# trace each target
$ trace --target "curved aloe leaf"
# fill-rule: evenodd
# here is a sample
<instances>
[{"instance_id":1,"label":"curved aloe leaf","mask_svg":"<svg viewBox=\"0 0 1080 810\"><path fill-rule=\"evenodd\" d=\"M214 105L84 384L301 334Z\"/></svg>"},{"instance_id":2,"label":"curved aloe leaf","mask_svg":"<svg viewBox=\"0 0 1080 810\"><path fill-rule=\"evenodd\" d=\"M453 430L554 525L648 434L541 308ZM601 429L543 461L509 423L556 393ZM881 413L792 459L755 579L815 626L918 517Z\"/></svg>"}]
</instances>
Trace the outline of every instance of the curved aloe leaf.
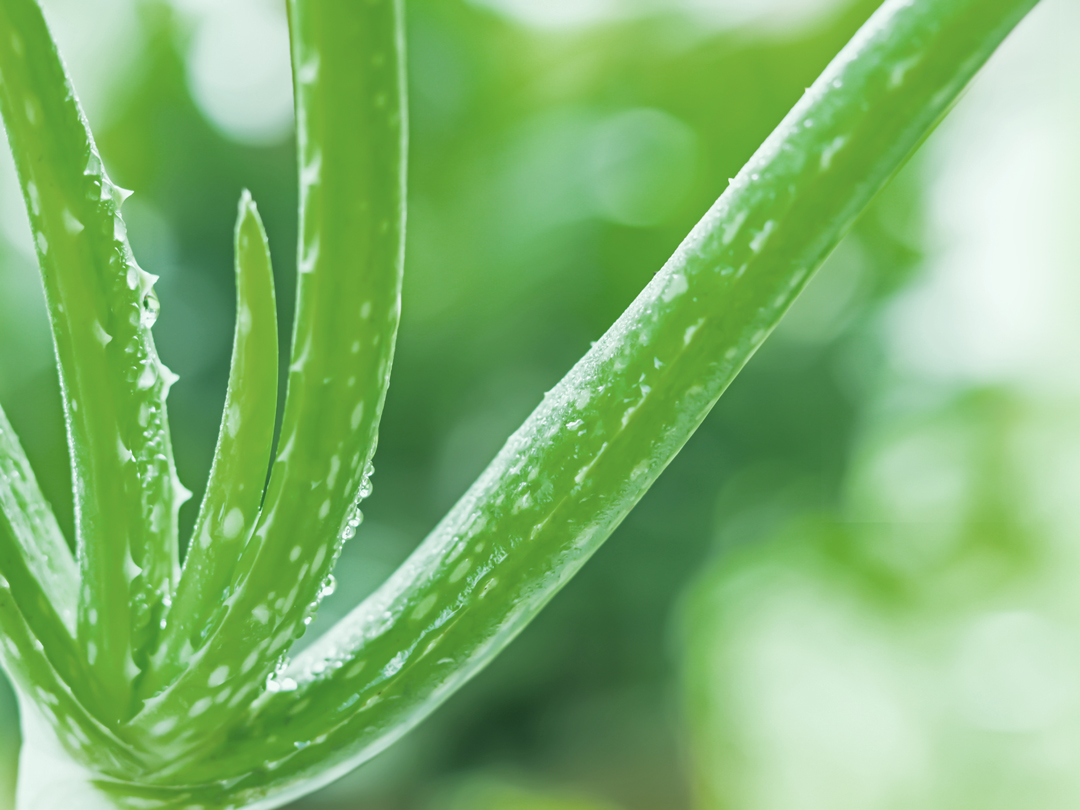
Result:
<instances>
[{"instance_id":1,"label":"curved aloe leaf","mask_svg":"<svg viewBox=\"0 0 1080 810\"><path fill-rule=\"evenodd\" d=\"M85 699L87 680L86 666L75 645L75 627L78 573L74 560L51 511L39 489L29 464L4 412L0 408L0 573L10 585L13 603L29 629L42 645L42 650L64 682Z\"/></svg>"},{"instance_id":2,"label":"curved aloe leaf","mask_svg":"<svg viewBox=\"0 0 1080 810\"><path fill-rule=\"evenodd\" d=\"M169 609L162 646L154 658L155 667L139 687L145 698L175 678L222 618L229 586L242 552L253 531L261 505L269 465L275 424L278 377L278 338L272 268L266 233L251 196L245 189L240 202L235 238L237 309L233 356L223 418L211 472L173 606Z\"/></svg>"},{"instance_id":3,"label":"curved aloe leaf","mask_svg":"<svg viewBox=\"0 0 1080 810\"><path fill-rule=\"evenodd\" d=\"M8 578L6 571L0 578L0 663L23 697L32 701L55 735L71 754L87 765L103 772L134 776L144 772L145 768L135 755L98 720L89 713L69 682L53 663L33 625L20 608L17 596L18 584ZM7 547L13 542L8 525L0 523L0 546ZM29 577L28 572L17 572Z\"/></svg>"},{"instance_id":4,"label":"curved aloe leaf","mask_svg":"<svg viewBox=\"0 0 1080 810\"><path fill-rule=\"evenodd\" d=\"M251 701L263 692L280 659L305 628L326 586L341 545L359 523L358 500L370 490L370 466L388 381L399 317L405 210L405 98L400 0L290 2L301 190L298 298L287 396L278 453L254 537L244 551L222 613L201 650L180 662L183 674L150 700L132 723L131 734L152 733L168 771L181 771L184 750L197 757L206 738L221 736L230 718L244 715Z\"/></svg>"},{"instance_id":5,"label":"curved aloe leaf","mask_svg":"<svg viewBox=\"0 0 1080 810\"><path fill-rule=\"evenodd\" d=\"M132 713L131 685L142 667L178 574L176 515L186 493L175 476L164 403L173 377L158 359L149 330L158 309L151 277L134 262L119 209L125 194L109 181L38 6L34 0L6 0L0 7L0 105L28 208L39 259L59 365L74 482L78 555L82 584L78 607L78 640L92 674L90 708L103 721L118 722Z\"/></svg>"},{"instance_id":6,"label":"curved aloe leaf","mask_svg":"<svg viewBox=\"0 0 1080 810\"><path fill-rule=\"evenodd\" d=\"M603 542L674 456L866 205L934 126L985 60L1037 0L895 0L885 3L814 84L623 316L541 404L473 487L389 582L285 671L291 689L269 692L251 709L247 723L160 779L216 780L251 772L228 790L242 797L310 789L377 753L425 716L508 643Z\"/></svg>"},{"instance_id":7,"label":"curved aloe leaf","mask_svg":"<svg viewBox=\"0 0 1080 810\"><path fill-rule=\"evenodd\" d=\"M74 636L78 585L78 571L74 560L49 506L39 488L28 461L4 412L0 407L0 520L6 525L15 544L10 553L18 558L28 575L28 580L20 585L32 583L40 592L41 611L53 614L54 632L63 632L70 638ZM0 562L0 572L11 578L7 565ZM23 610L32 608L27 604Z\"/></svg>"},{"instance_id":8,"label":"curved aloe leaf","mask_svg":"<svg viewBox=\"0 0 1080 810\"><path fill-rule=\"evenodd\" d=\"M1037 0L889 0L833 62L623 316L541 404L473 487L390 581L313 647L279 672L271 671L309 619L341 543L358 524L354 498L365 495L398 319L404 205L404 128L400 0L290 2L300 139L301 207L300 291L281 447L260 516L230 578L223 614L201 647L155 659L142 684L154 694L120 733L141 743L134 756L68 690L30 628L9 581L0 578L0 624L4 658L23 694L54 713L61 742L102 776L94 784L119 807L276 806L331 779L382 749L420 720L506 645L601 544L673 457L871 198L933 127L996 46ZM156 633L132 634L122 565L152 539L174 555L176 537L145 513L150 529L138 534L134 515L160 480L143 467L133 490L123 463L97 459L103 436L124 437L132 404L160 403L166 388L146 328L129 317L146 289L118 228L113 187L100 175L95 154L36 6L29 0L0 4L0 95L39 245L65 387L81 510L113 504L123 511L80 516L81 574L91 585L80 602L79 631L98 693L90 705L112 725L136 708L129 690ZM120 374L112 343L158 377L148 389ZM145 444L167 440L160 408L143 421ZM89 202L69 170L88 155L92 166ZM83 616L98 600L108 601L107 631ZM166 454L168 497L156 503L174 506L179 491ZM111 240L116 263L101 265L100 248ZM85 534L110 521L121 535ZM157 591L166 603L176 565ZM114 670L129 678L120 687L104 678ZM0 548L17 549L21 538L0 538ZM49 588L47 571L24 574Z\"/></svg>"}]
</instances>

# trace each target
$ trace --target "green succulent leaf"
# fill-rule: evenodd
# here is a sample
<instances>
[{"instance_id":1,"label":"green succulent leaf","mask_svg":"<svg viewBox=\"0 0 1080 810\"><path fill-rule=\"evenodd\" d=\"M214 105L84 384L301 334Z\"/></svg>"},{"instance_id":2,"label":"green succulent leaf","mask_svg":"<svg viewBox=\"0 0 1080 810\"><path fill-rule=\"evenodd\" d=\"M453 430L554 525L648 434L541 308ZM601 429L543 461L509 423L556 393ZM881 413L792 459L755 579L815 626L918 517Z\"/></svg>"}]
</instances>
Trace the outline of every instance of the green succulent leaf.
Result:
<instances>
[{"instance_id":1,"label":"green succulent leaf","mask_svg":"<svg viewBox=\"0 0 1080 810\"><path fill-rule=\"evenodd\" d=\"M11 571L6 562L9 558L27 573L15 587L31 585L38 591L34 599L20 600L24 611L40 611L57 634L74 638L78 583L78 569L50 508L39 488L29 463L5 413L0 408L0 521L6 525L14 546L0 558L5 561L0 571L11 578Z\"/></svg>"},{"instance_id":2,"label":"green succulent leaf","mask_svg":"<svg viewBox=\"0 0 1080 810\"><path fill-rule=\"evenodd\" d=\"M253 532L262 503L274 436L278 379L278 338L272 268L266 233L250 193L245 191L241 198L235 236L237 312L232 363L222 422L210 476L175 599L167 615L161 646L154 658L154 667L140 686L140 695L147 698L176 678L224 617L230 585L242 553Z\"/></svg>"},{"instance_id":3,"label":"green succulent leaf","mask_svg":"<svg viewBox=\"0 0 1080 810\"><path fill-rule=\"evenodd\" d=\"M131 752L98 720L87 711L87 666L75 643L75 617L78 582L77 567L49 507L39 489L28 462L5 414L0 408L0 661L22 694L32 699L23 703L23 711L36 711L67 746L89 765L108 772L138 774L144 769Z\"/></svg>"},{"instance_id":4,"label":"green succulent leaf","mask_svg":"<svg viewBox=\"0 0 1080 810\"><path fill-rule=\"evenodd\" d=\"M406 142L402 0L289 0L301 193L297 312L279 448L265 489L276 389L276 322L267 238L249 196L242 199L237 234L238 319L232 371L215 464L178 591L176 511L185 494L173 471L164 402L172 378L157 359L149 331L156 308L148 277L132 259L118 211L123 194L107 180L35 0L0 3L0 102L32 220L61 371L76 492L78 571L5 420L0 420L0 653L23 698L31 700L72 756L95 772L98 791L117 807L275 806L321 785L385 748L428 714L509 643L600 546L673 458L872 198L941 119L981 65L1037 0L888 0L829 66L625 313L541 403L465 496L388 582L334 629L290 663L285 657L326 592L340 547L360 526L399 320L404 228Z\"/></svg>"},{"instance_id":5,"label":"green succulent leaf","mask_svg":"<svg viewBox=\"0 0 1080 810\"><path fill-rule=\"evenodd\" d=\"M16 597L17 587L4 575L0 575L0 661L23 697L23 711L32 711L44 717L55 736L73 756L86 766L103 772L134 776L144 773L145 768L134 753L112 734L108 728L88 712L83 702L50 659L35 631L20 609ZM6 545L10 542L7 526L0 526L0 544Z\"/></svg>"},{"instance_id":6,"label":"green succulent leaf","mask_svg":"<svg viewBox=\"0 0 1080 810\"><path fill-rule=\"evenodd\" d=\"M201 757L206 738L222 739L231 718L242 718L294 641L302 634L330 580L330 572L342 545L360 522L358 502L370 490L371 463L388 382L399 318L404 239L406 126L401 1L339 1L290 4L301 191L298 296L288 387L278 452L253 538L244 550L219 616L199 652L178 660L183 673L150 699L131 725L131 734L151 734L163 756L162 771L183 773L187 757ZM216 710L202 713L211 700Z\"/></svg>"},{"instance_id":7,"label":"green succulent leaf","mask_svg":"<svg viewBox=\"0 0 1080 810\"><path fill-rule=\"evenodd\" d=\"M95 715L111 724L127 718L134 709L131 690L157 632L165 602L171 597L178 572L176 517L186 493L175 475L164 402L174 378L158 359L150 332L159 305L151 287L155 278L140 269L133 258L119 210L126 193L108 179L37 2L33 0L11 0L0 7L0 105L27 205L39 259L59 366L74 481L78 558L81 577L78 611L78 640L93 675L91 708Z\"/></svg>"},{"instance_id":8,"label":"green succulent leaf","mask_svg":"<svg viewBox=\"0 0 1080 810\"><path fill-rule=\"evenodd\" d=\"M4 608L12 614L1 620L18 628L18 632L38 640L40 647L32 660L22 664L14 649L9 650L11 666L48 670L56 685L63 683L82 699L87 699L87 667L75 644L75 626L78 574L75 562L49 507L40 491L28 462L5 414L0 408L0 572L6 592Z\"/></svg>"},{"instance_id":9,"label":"green succulent leaf","mask_svg":"<svg viewBox=\"0 0 1080 810\"><path fill-rule=\"evenodd\" d=\"M250 770L235 790L267 791L330 777L374 755L424 717L506 645L599 547L672 459L861 212L941 118L982 64L1037 0L895 0L885 3L817 80L628 310L544 400L471 489L394 576L350 616L295 660L284 672L289 688L265 693L242 726L183 768L184 777L209 781Z\"/></svg>"}]
</instances>

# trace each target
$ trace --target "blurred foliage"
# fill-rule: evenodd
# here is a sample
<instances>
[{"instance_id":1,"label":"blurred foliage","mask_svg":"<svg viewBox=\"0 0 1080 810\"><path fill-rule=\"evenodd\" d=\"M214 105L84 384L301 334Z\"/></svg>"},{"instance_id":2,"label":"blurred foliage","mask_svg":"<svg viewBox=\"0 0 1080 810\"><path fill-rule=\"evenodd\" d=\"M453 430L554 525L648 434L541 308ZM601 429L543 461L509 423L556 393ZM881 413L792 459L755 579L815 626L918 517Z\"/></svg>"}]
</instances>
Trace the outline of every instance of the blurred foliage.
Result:
<instances>
[{"instance_id":1,"label":"blurred foliage","mask_svg":"<svg viewBox=\"0 0 1080 810\"><path fill-rule=\"evenodd\" d=\"M1015 445L1040 418L1027 403L999 390L977 391L921 408L881 406L891 376L881 325L885 303L916 279L924 245L923 176L913 164L881 196L675 462L599 554L508 651L420 729L357 772L296 807L440 810L574 810L702 808L1055 807L1046 791L1009 803L1040 778L1035 764L1009 766L1010 748L953 717L968 710L992 725L1025 722L1025 713L984 718L997 692L957 693L961 709L937 700L933 684L948 677L944 651L961 635L977 648L962 673L997 643L1030 644L1031 612L980 613L1014 593L1037 593L1059 563L1017 493ZM401 336L364 528L339 561L337 593L323 604L313 636L373 589L441 517L541 398L632 299L817 74L879 3L865 0L828 7L816 21L783 32L721 28L676 12L570 30L529 29L462 0L408 0L411 142L409 238ZM251 187L270 236L283 326L293 310L296 183L292 142L244 144L209 121L191 89L189 57L209 5L131 0L124 59L104 91L71 64L111 176L135 193L124 209L141 265L160 276L161 315L154 332L163 360L182 376L169 401L179 474L197 496L181 515L188 531L209 470L227 380L233 314L232 221L240 189ZM9 166L4 163L0 252L0 397L69 536L73 512L59 398L42 305ZM17 723L10 695L0 703L0 785L12 785ZM1013 790L995 793L994 782L960 802L964 777L988 767ZM683 634L673 634L682 591L694 579ZM939 756L959 770L946 784L908 776L940 773ZM80 13L74 0L44 3L57 20ZM59 28L62 50L79 35ZM685 656L683 698L676 674Z\"/></svg>"},{"instance_id":2,"label":"blurred foliage","mask_svg":"<svg viewBox=\"0 0 1080 810\"><path fill-rule=\"evenodd\" d=\"M528 789L507 781L480 776L470 778L451 788L437 798L434 806L442 810L618 810L613 805L594 801L590 799Z\"/></svg>"},{"instance_id":3,"label":"blurred foliage","mask_svg":"<svg viewBox=\"0 0 1080 810\"><path fill-rule=\"evenodd\" d=\"M1073 577L1079 563L1074 533L1055 531L1033 493L1050 491L1050 470L1029 464L1036 433L1070 437L1053 452L1059 462L1076 454L1075 415L1050 414L1003 390L984 390L876 417L848 474L850 486L842 508L797 516L752 548L724 558L697 585L687 603L685 682L700 804L704 808L958 808L1072 807L1080 790L1076 759L1080 749L1080 646L1075 639L1080 613Z\"/></svg>"}]
</instances>

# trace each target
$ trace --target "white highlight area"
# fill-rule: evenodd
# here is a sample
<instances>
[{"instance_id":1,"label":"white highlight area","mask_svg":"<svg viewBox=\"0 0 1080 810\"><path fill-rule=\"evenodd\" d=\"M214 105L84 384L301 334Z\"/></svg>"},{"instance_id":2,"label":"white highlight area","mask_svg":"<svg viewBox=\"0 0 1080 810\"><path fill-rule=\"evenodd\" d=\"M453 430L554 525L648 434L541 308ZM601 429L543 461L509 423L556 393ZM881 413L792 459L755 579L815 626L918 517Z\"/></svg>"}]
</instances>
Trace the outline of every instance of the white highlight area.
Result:
<instances>
[{"instance_id":1,"label":"white highlight area","mask_svg":"<svg viewBox=\"0 0 1080 810\"><path fill-rule=\"evenodd\" d=\"M283 4L272 4L255 0L236 0L226 3L193 3L185 3L197 19L197 27L187 55L187 75L192 96L208 121L231 140L250 145L266 145L280 142L290 134L293 123L292 89L288 29Z\"/></svg>"},{"instance_id":2,"label":"white highlight area","mask_svg":"<svg viewBox=\"0 0 1080 810\"><path fill-rule=\"evenodd\" d=\"M643 17L667 15L690 15L703 23L718 28L750 26L768 31L783 32L806 27L817 22L843 4L838 0L470 0L474 5L484 7L526 26L541 29L579 28Z\"/></svg>"},{"instance_id":3,"label":"white highlight area","mask_svg":"<svg viewBox=\"0 0 1080 810\"><path fill-rule=\"evenodd\" d=\"M930 177L935 178L930 201L931 258L923 281L898 301L891 314L889 336L901 371L964 384L1017 384L1028 390L1075 394L1080 374L1080 255L1074 222L1080 213L1080 162L1075 145L1080 141L1080 104L1075 89L1080 78L1080 61L1072 44L1080 27L1080 15L1074 3L1056 2L1039 6L1000 50L929 147Z\"/></svg>"}]
</instances>

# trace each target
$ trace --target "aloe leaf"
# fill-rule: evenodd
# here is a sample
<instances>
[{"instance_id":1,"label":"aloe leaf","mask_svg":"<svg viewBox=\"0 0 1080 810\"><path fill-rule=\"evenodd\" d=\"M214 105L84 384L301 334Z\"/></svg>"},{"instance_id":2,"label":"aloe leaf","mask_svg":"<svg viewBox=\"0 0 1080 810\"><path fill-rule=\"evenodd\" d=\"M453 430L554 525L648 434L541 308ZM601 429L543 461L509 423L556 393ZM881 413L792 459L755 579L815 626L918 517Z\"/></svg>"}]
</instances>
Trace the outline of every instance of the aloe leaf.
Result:
<instances>
[{"instance_id":1,"label":"aloe leaf","mask_svg":"<svg viewBox=\"0 0 1080 810\"><path fill-rule=\"evenodd\" d=\"M41 491L28 461L5 413L0 407L0 512L9 525L11 534L18 546L18 553L62 627L73 637L75 633L78 582L78 569L52 512Z\"/></svg>"},{"instance_id":2,"label":"aloe leaf","mask_svg":"<svg viewBox=\"0 0 1080 810\"><path fill-rule=\"evenodd\" d=\"M248 721L183 768L183 778L208 782L251 771L228 790L240 796L310 789L374 755L423 718L505 646L599 547L674 456L864 208L933 127L982 64L1037 0L891 0L881 7L817 80L626 312L544 400L459 503L385 585L284 671L289 688L267 694L252 708Z\"/></svg>"},{"instance_id":3,"label":"aloe leaf","mask_svg":"<svg viewBox=\"0 0 1080 810\"><path fill-rule=\"evenodd\" d=\"M49 725L57 739L72 756L92 767L107 773L137 776L143 769L137 757L98 720L89 713L74 692L71 684L62 676L46 651L34 627L20 608L17 591L20 587L6 570L0 576L0 663L23 697L33 701L37 710ZM4 521L0 521L0 548L6 549L16 542L11 535L11 527ZM30 571L24 570L16 573L27 577Z\"/></svg>"},{"instance_id":4,"label":"aloe leaf","mask_svg":"<svg viewBox=\"0 0 1080 810\"><path fill-rule=\"evenodd\" d=\"M269 466L275 425L278 378L278 338L272 268L266 233L250 193L245 190L240 201L235 236L237 315L229 383L213 465L174 602L167 615L164 636L152 670L141 685L142 696L149 696L176 677L223 616L228 589L242 552L253 531L261 505Z\"/></svg>"},{"instance_id":5,"label":"aloe leaf","mask_svg":"<svg viewBox=\"0 0 1080 810\"><path fill-rule=\"evenodd\" d=\"M253 541L245 549L221 617L203 647L183 663L183 674L156 696L149 698L131 733L155 732L155 741L170 753L163 768L180 769L179 744L197 756L204 738L216 736L266 688L268 677L310 620L343 543L359 523L358 499L369 491L372 455L387 387L399 317L404 230L405 101L400 0L295 2L289 5L299 141L300 219L298 296L288 388L279 447Z\"/></svg>"},{"instance_id":6,"label":"aloe leaf","mask_svg":"<svg viewBox=\"0 0 1080 810\"><path fill-rule=\"evenodd\" d=\"M0 105L26 202L39 259L58 361L74 478L78 559L82 582L78 607L78 639L92 672L93 713L114 723L132 713L131 683L145 663L146 650L155 637L165 601L171 596L178 571L176 513L186 494L175 475L164 402L174 376L159 362L149 330L158 309L151 276L140 269L132 256L119 210L125 194L108 179L39 7L34 0L6 0L0 7Z\"/></svg>"},{"instance_id":7,"label":"aloe leaf","mask_svg":"<svg viewBox=\"0 0 1080 810\"><path fill-rule=\"evenodd\" d=\"M75 628L78 575L76 564L51 511L38 486L28 461L4 412L0 408L0 528L0 574L10 583L12 599L35 638L41 643L43 651L64 682L80 695L85 693L87 679L85 665L75 646Z\"/></svg>"}]
</instances>

